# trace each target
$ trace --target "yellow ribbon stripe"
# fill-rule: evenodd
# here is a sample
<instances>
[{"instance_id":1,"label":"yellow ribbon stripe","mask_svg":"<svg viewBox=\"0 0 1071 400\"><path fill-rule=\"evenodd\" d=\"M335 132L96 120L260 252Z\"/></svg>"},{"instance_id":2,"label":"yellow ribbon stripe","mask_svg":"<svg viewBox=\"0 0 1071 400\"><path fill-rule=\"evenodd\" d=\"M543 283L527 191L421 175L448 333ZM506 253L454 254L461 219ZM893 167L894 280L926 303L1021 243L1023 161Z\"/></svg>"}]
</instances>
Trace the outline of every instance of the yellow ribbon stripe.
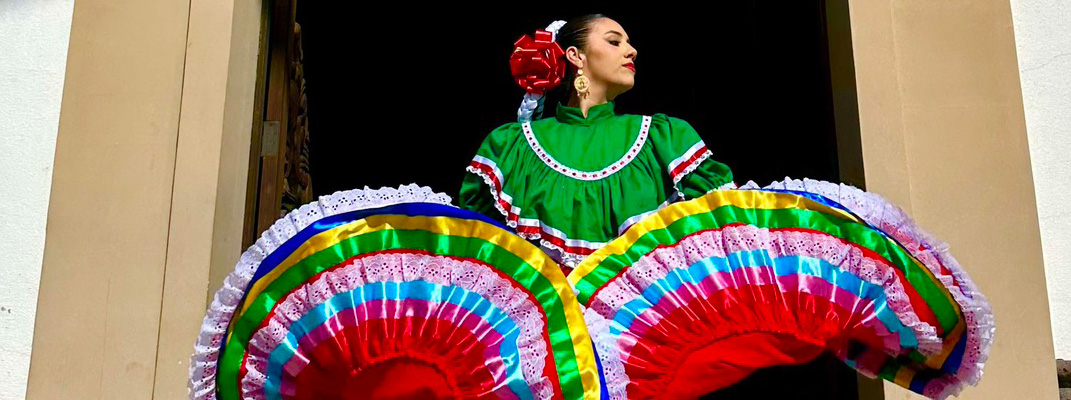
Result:
<instances>
[{"instance_id":1,"label":"yellow ribbon stripe","mask_svg":"<svg viewBox=\"0 0 1071 400\"><path fill-rule=\"evenodd\" d=\"M763 209L805 209L833 215L858 223L865 223L846 211L825 205L805 197L793 194L752 190L717 190L690 201L674 203L637 223L623 235L615 239L582 261L568 277L569 282L575 285L586 275L590 273L607 257L614 254L623 254L636 241L651 231L664 229L672 222L691 215L708 212L725 205L734 205L742 208Z\"/></svg>"}]
</instances>

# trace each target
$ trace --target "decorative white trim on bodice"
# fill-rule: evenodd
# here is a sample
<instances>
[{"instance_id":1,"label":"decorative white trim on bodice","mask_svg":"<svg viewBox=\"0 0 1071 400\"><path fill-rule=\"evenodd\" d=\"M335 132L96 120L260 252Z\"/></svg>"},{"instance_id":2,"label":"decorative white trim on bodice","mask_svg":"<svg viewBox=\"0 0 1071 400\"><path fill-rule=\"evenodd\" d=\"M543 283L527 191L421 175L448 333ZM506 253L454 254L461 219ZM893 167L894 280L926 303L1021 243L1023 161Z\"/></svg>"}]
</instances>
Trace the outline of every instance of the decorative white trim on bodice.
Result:
<instances>
[{"instance_id":1,"label":"decorative white trim on bodice","mask_svg":"<svg viewBox=\"0 0 1071 400\"><path fill-rule=\"evenodd\" d=\"M639 133L634 143L622 157L610 165L598 171L582 171L568 167L555 159L540 145L533 132L530 121L522 122L522 128L526 140L532 149L546 165L560 173L569 177L580 180L591 181L602 179L616 172L632 161L639 153L647 139L652 120L651 116L643 116Z\"/></svg>"}]
</instances>

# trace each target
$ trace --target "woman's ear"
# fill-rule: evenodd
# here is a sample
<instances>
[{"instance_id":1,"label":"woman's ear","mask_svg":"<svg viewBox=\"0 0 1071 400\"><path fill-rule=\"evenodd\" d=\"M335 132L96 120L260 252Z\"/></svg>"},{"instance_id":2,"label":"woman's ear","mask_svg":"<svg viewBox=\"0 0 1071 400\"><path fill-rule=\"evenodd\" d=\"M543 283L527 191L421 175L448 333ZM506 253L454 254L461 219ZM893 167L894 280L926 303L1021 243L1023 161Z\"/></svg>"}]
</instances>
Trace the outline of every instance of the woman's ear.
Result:
<instances>
[{"instance_id":1,"label":"woman's ear","mask_svg":"<svg viewBox=\"0 0 1071 400\"><path fill-rule=\"evenodd\" d=\"M576 46L571 46L565 50L566 59L578 69L584 68L585 57Z\"/></svg>"}]
</instances>

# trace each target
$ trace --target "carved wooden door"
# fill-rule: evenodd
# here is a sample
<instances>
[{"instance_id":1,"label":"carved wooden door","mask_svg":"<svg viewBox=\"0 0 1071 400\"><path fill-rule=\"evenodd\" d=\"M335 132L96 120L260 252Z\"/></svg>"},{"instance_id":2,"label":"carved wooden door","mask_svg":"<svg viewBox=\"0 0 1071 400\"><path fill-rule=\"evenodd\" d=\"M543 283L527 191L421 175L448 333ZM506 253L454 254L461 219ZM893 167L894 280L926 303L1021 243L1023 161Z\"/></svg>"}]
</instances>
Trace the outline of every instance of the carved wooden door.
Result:
<instances>
[{"instance_id":1,"label":"carved wooden door","mask_svg":"<svg viewBox=\"0 0 1071 400\"><path fill-rule=\"evenodd\" d=\"M257 97L260 114L254 119L247 195L243 244L247 247L278 218L293 209L313 200L311 181L308 165L309 134L307 121L301 28L296 19L297 0L273 0L266 4L262 32L261 57Z\"/></svg>"}]
</instances>

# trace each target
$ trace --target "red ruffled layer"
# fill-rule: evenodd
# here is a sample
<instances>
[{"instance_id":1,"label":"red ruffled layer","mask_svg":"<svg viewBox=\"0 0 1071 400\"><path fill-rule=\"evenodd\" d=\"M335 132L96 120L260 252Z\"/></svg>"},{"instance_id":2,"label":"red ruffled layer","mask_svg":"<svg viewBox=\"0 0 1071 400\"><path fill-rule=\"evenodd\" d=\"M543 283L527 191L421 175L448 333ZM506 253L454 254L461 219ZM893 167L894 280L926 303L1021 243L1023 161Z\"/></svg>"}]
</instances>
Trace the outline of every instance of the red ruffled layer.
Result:
<instances>
[{"instance_id":1,"label":"red ruffled layer","mask_svg":"<svg viewBox=\"0 0 1071 400\"><path fill-rule=\"evenodd\" d=\"M486 365L486 346L475 336L450 321L417 317L409 317L402 319L379 319L366 321L360 325L341 328L330 341L323 341L308 353L309 363L294 376L290 377L295 393L283 393L285 399L456 399L497 399L494 377Z\"/></svg>"},{"instance_id":2,"label":"red ruffled layer","mask_svg":"<svg viewBox=\"0 0 1071 400\"><path fill-rule=\"evenodd\" d=\"M625 371L630 379L627 389L631 399L689 399L729 386L760 368L777 365L806 363L826 349L842 357L846 355L849 339L880 348L884 339L871 329L863 326L860 316L828 299L803 292L783 292L773 284L723 290L705 298L698 298L663 316L652 326L629 330L640 336L624 333L620 339L622 350L629 353L623 358Z\"/></svg>"}]
</instances>

